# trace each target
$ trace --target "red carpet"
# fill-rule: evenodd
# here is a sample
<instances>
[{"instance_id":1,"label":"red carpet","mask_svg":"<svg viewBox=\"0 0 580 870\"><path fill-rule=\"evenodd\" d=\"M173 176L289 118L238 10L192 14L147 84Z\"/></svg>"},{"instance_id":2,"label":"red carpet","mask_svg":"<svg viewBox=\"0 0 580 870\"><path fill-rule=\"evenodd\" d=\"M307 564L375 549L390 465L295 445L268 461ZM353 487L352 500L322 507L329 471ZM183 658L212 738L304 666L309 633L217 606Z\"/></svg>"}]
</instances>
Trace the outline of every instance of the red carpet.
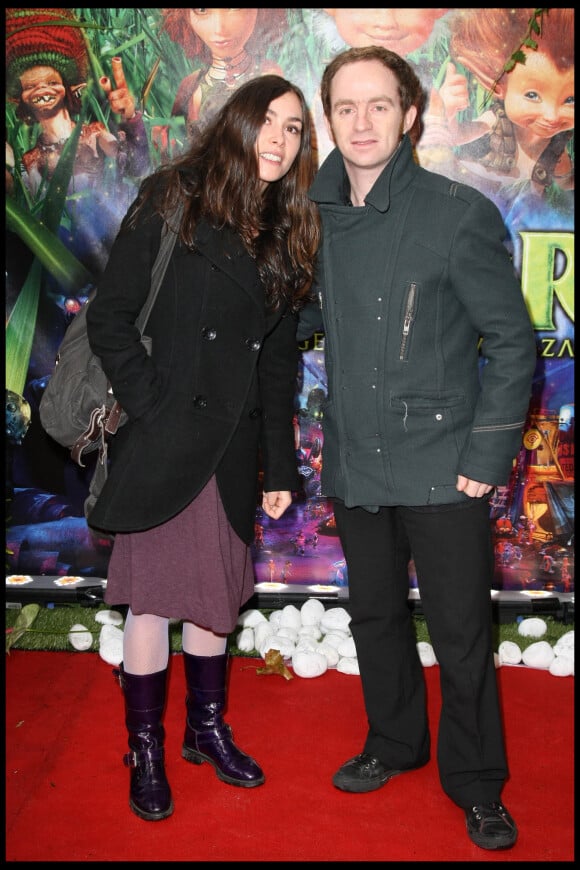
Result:
<instances>
[{"instance_id":1,"label":"red carpet","mask_svg":"<svg viewBox=\"0 0 580 870\"><path fill-rule=\"evenodd\" d=\"M193 766L179 757L184 724L184 683L181 656L173 656L167 714L167 770L174 794L175 812L167 821L143 822L128 809L128 771L120 760L126 749L122 696L109 667L97 654L13 651L6 658L7 711L6 861L22 861L544 861L571 862L574 858L574 791L573 786L574 678L556 678L544 671L506 667L499 671L511 773L502 797L519 824L519 842L509 852L489 853L471 844L465 831L463 815L441 791L434 759L421 770L402 775L377 792L365 795L344 794L332 787L331 777L337 767L362 747L365 723L359 678L331 671L313 680L256 675L261 660L241 658L232 659L228 720L240 745L258 759L266 773L266 785L255 789L234 788L219 781L210 765ZM438 667L425 669L434 742L440 700Z\"/></svg>"}]
</instances>

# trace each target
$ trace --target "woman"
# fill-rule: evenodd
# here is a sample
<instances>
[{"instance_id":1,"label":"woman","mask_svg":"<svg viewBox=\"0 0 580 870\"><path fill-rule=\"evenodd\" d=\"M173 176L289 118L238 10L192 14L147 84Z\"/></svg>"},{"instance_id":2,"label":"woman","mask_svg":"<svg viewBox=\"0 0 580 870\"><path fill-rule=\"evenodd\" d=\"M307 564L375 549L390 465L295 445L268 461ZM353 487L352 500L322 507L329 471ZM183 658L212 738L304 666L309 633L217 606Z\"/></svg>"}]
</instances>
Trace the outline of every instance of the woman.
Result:
<instances>
[{"instance_id":1,"label":"woman","mask_svg":"<svg viewBox=\"0 0 580 870\"><path fill-rule=\"evenodd\" d=\"M92 526L116 533L105 596L107 603L128 603L120 681L124 692L130 752L124 760L131 768L130 807L140 817L152 821L170 816L174 807L164 768L162 712L165 700L169 648L168 619L183 619L183 651L187 688L187 717L182 756L192 763L211 762L220 780L249 788L265 782L259 765L237 747L222 717L226 699L227 635L234 629L241 605L254 593L254 577L249 547L254 531L259 455L263 466L263 510L277 520L291 503L291 490L298 488L292 420L297 371L296 312L312 281L312 265L319 238L318 220L306 193L314 175L311 120L301 90L275 74L253 79L239 88L188 153L147 178L123 223L88 316L89 339L129 420L115 438L108 480L89 518ZM178 232L177 243L147 326L153 349L148 357L134 323L143 304L164 223Z\"/></svg>"}]
</instances>

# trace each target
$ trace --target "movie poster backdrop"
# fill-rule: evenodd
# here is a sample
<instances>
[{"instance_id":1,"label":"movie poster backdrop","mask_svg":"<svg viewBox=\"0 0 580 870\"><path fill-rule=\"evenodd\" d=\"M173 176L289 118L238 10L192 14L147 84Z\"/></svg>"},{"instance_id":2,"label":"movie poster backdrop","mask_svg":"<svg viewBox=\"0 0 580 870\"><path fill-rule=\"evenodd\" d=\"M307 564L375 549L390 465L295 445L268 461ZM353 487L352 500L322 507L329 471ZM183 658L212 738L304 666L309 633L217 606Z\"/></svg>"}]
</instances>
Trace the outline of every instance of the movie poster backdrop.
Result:
<instances>
[{"instance_id":1,"label":"movie poster backdrop","mask_svg":"<svg viewBox=\"0 0 580 870\"><path fill-rule=\"evenodd\" d=\"M498 205L509 233L506 239L537 336L537 365L526 428L509 483L495 492L490 513L496 556L494 588L542 594L574 591L574 182L573 9L25 9L9 8L6 19L6 574L58 578L106 578L112 540L88 528L82 511L94 458L82 470L42 430L37 409L66 327L97 282L122 219L143 178L164 161L183 151L235 88L248 79L271 71L280 73L302 87L315 120L320 164L332 148L323 120L319 94L320 76L328 60L349 46L380 44L406 57L417 70L429 99L416 154L419 164L480 189ZM348 573L336 531L331 503L320 490L320 475L324 452L322 424L327 387L324 362L324 337L322 333L303 346L294 417L297 459L303 486L281 521L269 521L257 503L253 552L257 589L289 588L307 593L348 588ZM409 566L410 588L417 586L413 562Z\"/></svg>"}]
</instances>

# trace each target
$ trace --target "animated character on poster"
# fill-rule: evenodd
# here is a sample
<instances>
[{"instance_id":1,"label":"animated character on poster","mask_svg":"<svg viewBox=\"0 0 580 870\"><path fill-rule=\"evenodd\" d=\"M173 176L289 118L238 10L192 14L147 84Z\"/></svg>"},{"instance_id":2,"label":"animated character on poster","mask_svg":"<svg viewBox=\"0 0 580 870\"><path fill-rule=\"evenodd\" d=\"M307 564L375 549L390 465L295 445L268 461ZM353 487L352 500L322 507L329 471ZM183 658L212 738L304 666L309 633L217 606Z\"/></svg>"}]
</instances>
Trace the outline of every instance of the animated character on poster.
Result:
<instances>
[{"instance_id":1,"label":"animated character on poster","mask_svg":"<svg viewBox=\"0 0 580 870\"><path fill-rule=\"evenodd\" d=\"M87 531L80 508L86 487L83 477L68 466L66 453L48 444L38 422L38 404L46 377L53 365L57 346L70 319L85 300L89 282L104 268L125 200L134 194L130 181L149 170L149 149L143 118L125 81L121 58L112 59L112 77L101 76L97 96L91 97L91 51L79 19L68 9L11 8L6 10L7 211L12 217L7 273L6 380L6 419L10 432L6 492L12 524L8 537L13 560L27 557L31 573L66 573L73 568L89 575L103 572L103 549ZM99 104L99 119L88 115ZM110 113L110 128L104 121Z\"/></svg>"},{"instance_id":2,"label":"animated character on poster","mask_svg":"<svg viewBox=\"0 0 580 870\"><path fill-rule=\"evenodd\" d=\"M193 63L201 66L179 83L172 113L185 119L189 138L193 138L215 115L235 89L251 78L269 73L283 74L279 66L266 56L277 43L286 25L285 9L227 9L209 8L204 9L164 9L162 27Z\"/></svg>"},{"instance_id":3,"label":"animated character on poster","mask_svg":"<svg viewBox=\"0 0 580 870\"><path fill-rule=\"evenodd\" d=\"M447 128L441 127L439 142L432 127L429 137L430 146L451 144L458 163L456 174L489 195L514 199L528 193L540 198L550 197L554 204L570 208L571 198L562 194L574 188L572 140L574 125L574 9L545 9L537 22L539 33L530 32L529 22L536 11L532 9L457 9L449 22L451 59L447 75L453 78L455 89L451 95L444 88L440 92ZM473 109L469 109L470 95L474 90ZM460 69L466 70L472 81L461 73Z\"/></svg>"},{"instance_id":4,"label":"animated character on poster","mask_svg":"<svg viewBox=\"0 0 580 870\"><path fill-rule=\"evenodd\" d=\"M123 176L140 177L149 170L149 147L141 113L136 110L134 98L127 87L120 57L112 60L113 82L105 75L99 81L112 112L119 118L115 134L100 120L84 120L82 96L89 79L89 57L83 31L69 9L9 9L7 16L6 65L8 98L16 105L16 118L39 135L31 146L19 153L14 149L28 139L23 131L12 147L15 157L13 186L22 182L33 201L39 201L48 195L50 182L71 139L75 138L64 223L72 222L68 232L61 231L62 240L92 270L102 271L117 223L112 205L120 196ZM108 165L111 160L114 168L111 176Z\"/></svg>"}]
</instances>

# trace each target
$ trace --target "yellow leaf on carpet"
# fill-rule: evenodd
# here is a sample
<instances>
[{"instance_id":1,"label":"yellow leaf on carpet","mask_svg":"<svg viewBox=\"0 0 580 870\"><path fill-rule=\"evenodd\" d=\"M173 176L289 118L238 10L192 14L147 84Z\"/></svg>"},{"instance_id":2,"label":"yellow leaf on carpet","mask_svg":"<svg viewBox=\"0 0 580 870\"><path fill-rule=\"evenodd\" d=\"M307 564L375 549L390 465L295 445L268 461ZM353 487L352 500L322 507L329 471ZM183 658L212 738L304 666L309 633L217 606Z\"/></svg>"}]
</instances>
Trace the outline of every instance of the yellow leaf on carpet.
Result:
<instances>
[{"instance_id":1,"label":"yellow leaf on carpet","mask_svg":"<svg viewBox=\"0 0 580 870\"><path fill-rule=\"evenodd\" d=\"M272 674L277 674L282 676L287 680L293 679L293 675L288 669L285 664L282 656L279 650L275 650L271 649L266 652L264 659L266 667L257 669L257 674L263 674L267 675Z\"/></svg>"}]
</instances>

